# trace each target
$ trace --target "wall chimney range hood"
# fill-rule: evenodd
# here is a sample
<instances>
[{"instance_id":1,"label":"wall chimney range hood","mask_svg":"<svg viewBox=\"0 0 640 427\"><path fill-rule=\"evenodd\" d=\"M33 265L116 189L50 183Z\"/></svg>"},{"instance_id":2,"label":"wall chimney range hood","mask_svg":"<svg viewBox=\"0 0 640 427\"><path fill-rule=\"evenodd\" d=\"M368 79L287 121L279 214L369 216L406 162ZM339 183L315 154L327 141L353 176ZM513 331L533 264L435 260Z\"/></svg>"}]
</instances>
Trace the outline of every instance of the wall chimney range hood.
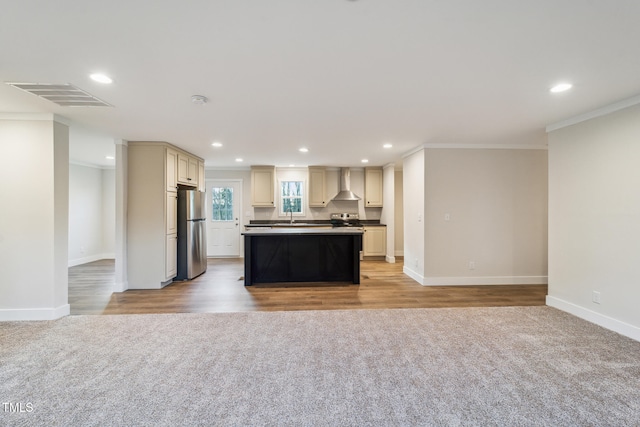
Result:
<instances>
[{"instance_id":1,"label":"wall chimney range hood","mask_svg":"<svg viewBox=\"0 0 640 427\"><path fill-rule=\"evenodd\" d=\"M350 168L340 168L340 190L338 194L331 200L336 201L357 201L361 199L360 197L353 193L350 189Z\"/></svg>"}]
</instances>

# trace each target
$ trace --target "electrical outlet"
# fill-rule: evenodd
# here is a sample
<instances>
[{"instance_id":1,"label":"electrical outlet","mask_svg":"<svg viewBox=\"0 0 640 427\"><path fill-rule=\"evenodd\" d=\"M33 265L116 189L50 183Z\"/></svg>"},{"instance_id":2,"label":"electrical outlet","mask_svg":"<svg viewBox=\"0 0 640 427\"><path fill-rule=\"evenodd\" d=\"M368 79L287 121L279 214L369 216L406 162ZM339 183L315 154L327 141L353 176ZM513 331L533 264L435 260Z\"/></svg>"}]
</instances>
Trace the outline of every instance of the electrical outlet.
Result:
<instances>
[{"instance_id":1,"label":"electrical outlet","mask_svg":"<svg viewBox=\"0 0 640 427\"><path fill-rule=\"evenodd\" d=\"M600 304L601 302L601 296L600 292L596 291L593 291L592 296L592 301L597 304Z\"/></svg>"},{"instance_id":2,"label":"electrical outlet","mask_svg":"<svg viewBox=\"0 0 640 427\"><path fill-rule=\"evenodd\" d=\"M451 217L452 216L448 213L445 213L444 218L445 221L450 221Z\"/></svg>"},{"instance_id":3,"label":"electrical outlet","mask_svg":"<svg viewBox=\"0 0 640 427\"><path fill-rule=\"evenodd\" d=\"M471 270L475 270L476 266L476 265L475 261L469 261L469 269Z\"/></svg>"}]
</instances>

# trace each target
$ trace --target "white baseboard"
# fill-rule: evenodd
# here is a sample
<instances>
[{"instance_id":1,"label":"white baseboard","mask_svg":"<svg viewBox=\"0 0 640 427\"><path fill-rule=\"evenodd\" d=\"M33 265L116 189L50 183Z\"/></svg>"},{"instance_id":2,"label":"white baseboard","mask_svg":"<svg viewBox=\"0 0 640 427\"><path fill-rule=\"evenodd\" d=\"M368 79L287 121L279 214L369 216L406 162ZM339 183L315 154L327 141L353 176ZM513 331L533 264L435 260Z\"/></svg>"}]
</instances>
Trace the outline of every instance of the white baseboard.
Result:
<instances>
[{"instance_id":1,"label":"white baseboard","mask_svg":"<svg viewBox=\"0 0 640 427\"><path fill-rule=\"evenodd\" d=\"M547 284L548 280L547 276L521 276L467 277L426 277L412 270L405 265L402 272L424 286L459 286L482 285L515 285L538 284Z\"/></svg>"},{"instance_id":2,"label":"white baseboard","mask_svg":"<svg viewBox=\"0 0 640 427\"><path fill-rule=\"evenodd\" d=\"M391 256L387 255L386 257L385 255L385 261L388 263L395 263L396 261L395 256Z\"/></svg>"},{"instance_id":3,"label":"white baseboard","mask_svg":"<svg viewBox=\"0 0 640 427\"><path fill-rule=\"evenodd\" d=\"M129 289L127 281L123 282L117 282L114 284L114 288L113 291L116 292L123 292Z\"/></svg>"},{"instance_id":4,"label":"white baseboard","mask_svg":"<svg viewBox=\"0 0 640 427\"><path fill-rule=\"evenodd\" d=\"M640 342L640 328L610 317L601 314L559 298L547 295L546 300L546 305L553 307L571 314L592 323L613 331Z\"/></svg>"},{"instance_id":5,"label":"white baseboard","mask_svg":"<svg viewBox=\"0 0 640 427\"><path fill-rule=\"evenodd\" d=\"M70 315L70 304L66 304L56 308L30 309L0 309L0 321L30 321L53 320Z\"/></svg>"},{"instance_id":6,"label":"white baseboard","mask_svg":"<svg viewBox=\"0 0 640 427\"><path fill-rule=\"evenodd\" d=\"M405 265L404 267L403 265L403 273L407 275L411 278L419 283L419 284L424 285L424 276L412 270Z\"/></svg>"},{"instance_id":7,"label":"white baseboard","mask_svg":"<svg viewBox=\"0 0 640 427\"><path fill-rule=\"evenodd\" d=\"M516 285L539 284L548 284L548 276L479 276L477 277L425 277L422 284L425 286L459 286L482 285Z\"/></svg>"},{"instance_id":8,"label":"white baseboard","mask_svg":"<svg viewBox=\"0 0 640 427\"><path fill-rule=\"evenodd\" d=\"M112 254L97 254L91 255L86 257L78 258L72 260L68 260L68 267L71 267L88 263L104 259L114 259L116 255Z\"/></svg>"}]
</instances>

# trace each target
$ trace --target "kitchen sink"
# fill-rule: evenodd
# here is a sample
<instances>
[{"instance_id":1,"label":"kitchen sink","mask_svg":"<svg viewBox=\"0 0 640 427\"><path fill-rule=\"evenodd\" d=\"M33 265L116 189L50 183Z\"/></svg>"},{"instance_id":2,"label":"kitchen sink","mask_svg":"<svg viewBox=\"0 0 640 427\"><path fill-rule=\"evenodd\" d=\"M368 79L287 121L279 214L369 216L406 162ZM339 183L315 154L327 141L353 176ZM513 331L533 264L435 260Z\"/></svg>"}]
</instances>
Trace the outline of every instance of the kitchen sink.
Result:
<instances>
[{"instance_id":1,"label":"kitchen sink","mask_svg":"<svg viewBox=\"0 0 640 427\"><path fill-rule=\"evenodd\" d=\"M331 225L327 224L309 223L299 222L289 223L291 222L287 222L285 223L277 223L270 225L273 227L328 227Z\"/></svg>"}]
</instances>

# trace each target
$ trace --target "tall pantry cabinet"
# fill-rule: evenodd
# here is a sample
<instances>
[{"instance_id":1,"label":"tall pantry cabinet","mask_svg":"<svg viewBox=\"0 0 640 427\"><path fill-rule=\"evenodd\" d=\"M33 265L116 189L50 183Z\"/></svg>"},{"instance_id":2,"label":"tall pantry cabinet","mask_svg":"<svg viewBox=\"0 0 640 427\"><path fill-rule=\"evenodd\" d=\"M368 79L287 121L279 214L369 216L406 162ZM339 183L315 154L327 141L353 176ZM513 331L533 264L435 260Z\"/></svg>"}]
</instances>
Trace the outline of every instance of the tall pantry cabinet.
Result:
<instances>
[{"instance_id":1,"label":"tall pantry cabinet","mask_svg":"<svg viewBox=\"0 0 640 427\"><path fill-rule=\"evenodd\" d=\"M179 159L187 159L187 164L204 165L204 160L164 142L129 142L128 158L127 269L129 289L158 289L170 284L177 273L177 198L179 167ZM200 190L205 183L199 184L200 175L196 166L196 173L188 174L191 179L179 184Z\"/></svg>"}]
</instances>

